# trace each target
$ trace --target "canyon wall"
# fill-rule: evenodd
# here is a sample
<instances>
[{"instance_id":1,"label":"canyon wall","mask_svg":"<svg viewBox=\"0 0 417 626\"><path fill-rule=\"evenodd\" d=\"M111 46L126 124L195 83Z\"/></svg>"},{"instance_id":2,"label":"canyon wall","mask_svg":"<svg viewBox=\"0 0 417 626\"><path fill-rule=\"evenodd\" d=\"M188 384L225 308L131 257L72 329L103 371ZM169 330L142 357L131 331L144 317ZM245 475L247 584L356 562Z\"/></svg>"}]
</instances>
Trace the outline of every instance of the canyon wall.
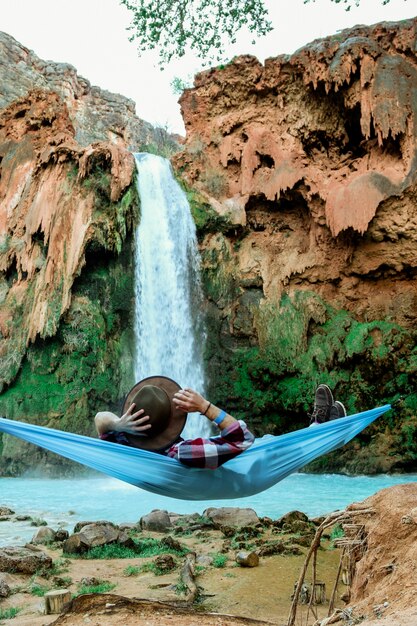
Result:
<instances>
[{"instance_id":1,"label":"canyon wall","mask_svg":"<svg viewBox=\"0 0 417 626\"><path fill-rule=\"evenodd\" d=\"M417 462L416 244L417 240L416 137L417 79L416 42L417 20L356 28L310 44L291 56L283 56L261 63L247 55L196 76L194 88L184 91L181 102L187 133L185 148L172 159L178 174L187 189L199 235L208 327L206 350L210 399L247 421L257 434L284 432L308 423L315 385L326 382L351 413L407 395L401 410L388 414L342 451L319 460L312 469L351 471L416 470ZM91 86L69 65L42 61L11 37L0 34L0 413L14 418L92 435L92 417L97 409L115 408L132 380L133 314L132 248L134 227L140 217L131 150L166 151L176 146L168 135L135 117L131 101ZM12 475L33 468L67 471L69 463L5 435L0 441L0 472Z\"/></svg>"},{"instance_id":2,"label":"canyon wall","mask_svg":"<svg viewBox=\"0 0 417 626\"><path fill-rule=\"evenodd\" d=\"M353 471L383 471L417 467L416 325L417 301L417 19L396 23L384 23L369 27L357 27L309 44L292 55L268 59L263 66L254 56L236 57L230 64L205 71L195 77L194 87L185 91L180 100L187 133L185 149L175 157L175 168L193 191L190 195L199 229L203 260L203 278L208 299L207 312L210 327L207 346L211 391L219 402L248 419L258 432L281 432L309 422L305 414L311 408L315 384L326 382L351 413L408 395L400 412L390 414L349 447L318 462L315 467Z\"/></svg>"},{"instance_id":3,"label":"canyon wall","mask_svg":"<svg viewBox=\"0 0 417 626\"><path fill-rule=\"evenodd\" d=\"M133 381L133 322L134 298L132 249L134 228L139 219L139 205L135 182L135 166L131 150L155 150L162 145L169 148L175 144L163 131L155 129L135 116L133 103L124 97L92 87L69 65L43 61L7 34L0 34L0 415L80 433L93 434L92 419L98 409L118 408L118 403ZM70 463L10 437L3 436L0 440L0 473L11 475L24 471L44 471L50 466L65 472Z\"/></svg>"}]
</instances>

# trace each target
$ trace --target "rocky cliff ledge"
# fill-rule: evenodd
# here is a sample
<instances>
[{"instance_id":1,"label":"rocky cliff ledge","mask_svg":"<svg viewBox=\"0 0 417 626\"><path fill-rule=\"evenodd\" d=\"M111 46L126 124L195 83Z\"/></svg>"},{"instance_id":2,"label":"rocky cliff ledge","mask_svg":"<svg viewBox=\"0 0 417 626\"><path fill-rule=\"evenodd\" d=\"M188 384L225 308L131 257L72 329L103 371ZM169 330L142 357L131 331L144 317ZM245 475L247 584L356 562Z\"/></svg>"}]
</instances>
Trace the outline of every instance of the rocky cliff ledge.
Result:
<instances>
[{"instance_id":1,"label":"rocky cliff ledge","mask_svg":"<svg viewBox=\"0 0 417 626\"><path fill-rule=\"evenodd\" d=\"M156 129L135 115L135 102L121 95L109 92L91 84L88 80L78 75L76 69L70 64L42 60L32 51L28 49L4 32L0 32L0 109L27 95L34 89L55 93L64 101L75 132L75 139L79 145L84 147L96 141L108 141L133 151L139 151L150 145L173 142L162 129Z\"/></svg>"},{"instance_id":2,"label":"rocky cliff ledge","mask_svg":"<svg viewBox=\"0 0 417 626\"><path fill-rule=\"evenodd\" d=\"M238 57L228 64L198 74L193 88L185 91L180 101L187 131L186 149L175 158L178 172L201 196L192 195L203 249L203 275L209 299L208 315L211 325L208 348L213 392L229 407L258 424L259 430L285 430L304 420L316 382L327 382L351 412L392 400L400 394L410 394L401 413L387 417L349 448L321 462L321 467L354 471L380 471L416 467L417 402L416 387L417 358L415 321L417 310L417 64L416 47L417 19L350 29L310 44L292 55L268 59L263 66L254 56Z\"/></svg>"}]
</instances>

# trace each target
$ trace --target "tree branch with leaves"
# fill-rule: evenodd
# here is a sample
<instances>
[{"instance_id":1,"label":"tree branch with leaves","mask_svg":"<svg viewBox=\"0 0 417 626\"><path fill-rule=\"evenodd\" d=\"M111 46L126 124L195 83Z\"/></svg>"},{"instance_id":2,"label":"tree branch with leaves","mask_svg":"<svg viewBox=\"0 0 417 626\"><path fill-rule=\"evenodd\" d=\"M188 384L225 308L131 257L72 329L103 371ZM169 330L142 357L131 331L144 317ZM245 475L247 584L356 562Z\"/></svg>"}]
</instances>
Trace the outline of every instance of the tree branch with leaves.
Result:
<instances>
[{"instance_id":1,"label":"tree branch with leaves","mask_svg":"<svg viewBox=\"0 0 417 626\"><path fill-rule=\"evenodd\" d=\"M198 57L210 61L215 60L219 62L225 59L224 51L225 46L236 43L236 33L245 26L254 36L261 36L271 31L272 27L263 0L228 0L224 2L220 0L121 0L121 4L125 5L132 14L132 21L128 29L132 33L129 39L137 43L139 54L147 50L157 49L160 59L160 64L168 63L174 57L182 57L187 51L191 51Z\"/></svg>"},{"instance_id":2,"label":"tree branch with leaves","mask_svg":"<svg viewBox=\"0 0 417 626\"><path fill-rule=\"evenodd\" d=\"M154 49L158 51L161 66L170 62L171 58L180 58L190 51L197 57L209 62L215 61L220 62L226 60L225 48L236 42L236 35L244 26L255 38L268 34L273 29L264 0L119 0L132 13L132 20L128 29L131 33L129 39L137 44L139 54ZM359 6L362 0L329 0L336 4L343 4L348 11L353 6ZM391 0L380 0L382 5L388 4ZM316 0L304 0L305 5Z\"/></svg>"}]
</instances>

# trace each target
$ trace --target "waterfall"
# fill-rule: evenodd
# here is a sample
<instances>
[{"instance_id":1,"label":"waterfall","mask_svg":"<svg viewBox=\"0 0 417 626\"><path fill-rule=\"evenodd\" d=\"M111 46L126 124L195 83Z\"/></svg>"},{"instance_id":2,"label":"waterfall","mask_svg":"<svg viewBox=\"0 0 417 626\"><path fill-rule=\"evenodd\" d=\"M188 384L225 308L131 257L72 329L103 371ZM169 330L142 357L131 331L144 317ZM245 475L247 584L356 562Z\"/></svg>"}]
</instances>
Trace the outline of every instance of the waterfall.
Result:
<instances>
[{"instance_id":1,"label":"waterfall","mask_svg":"<svg viewBox=\"0 0 417 626\"><path fill-rule=\"evenodd\" d=\"M199 261L195 227L185 193L174 178L169 161L161 157L146 153L136 153L135 157L138 174L138 191L140 198L140 221L136 234L135 261L135 295L136 299L135 320L136 349L135 366L135 377L137 381L149 376L162 375L172 378L183 387L187 386L204 394L204 376L203 361L204 335L201 312L202 293L200 284ZM208 431L204 419L187 419L185 437L191 437Z\"/></svg>"}]
</instances>

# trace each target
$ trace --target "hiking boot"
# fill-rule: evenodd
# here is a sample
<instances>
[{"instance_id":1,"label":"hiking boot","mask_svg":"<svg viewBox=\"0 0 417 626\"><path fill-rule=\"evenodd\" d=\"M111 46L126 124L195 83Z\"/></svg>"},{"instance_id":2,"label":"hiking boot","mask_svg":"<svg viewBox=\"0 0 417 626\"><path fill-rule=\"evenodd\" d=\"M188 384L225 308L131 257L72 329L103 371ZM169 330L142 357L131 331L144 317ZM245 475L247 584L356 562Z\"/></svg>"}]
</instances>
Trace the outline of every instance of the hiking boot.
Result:
<instances>
[{"instance_id":1,"label":"hiking boot","mask_svg":"<svg viewBox=\"0 0 417 626\"><path fill-rule=\"evenodd\" d=\"M310 424L315 423L323 423L329 420L330 414L330 409L334 402L332 393L329 387L324 384L320 384L317 388L315 394L315 401L313 410L312 414L307 414L310 418Z\"/></svg>"},{"instance_id":2,"label":"hiking boot","mask_svg":"<svg viewBox=\"0 0 417 626\"><path fill-rule=\"evenodd\" d=\"M344 406L341 402L337 401L335 401L330 408L330 411L329 420L333 420L348 416L346 410Z\"/></svg>"}]
</instances>

